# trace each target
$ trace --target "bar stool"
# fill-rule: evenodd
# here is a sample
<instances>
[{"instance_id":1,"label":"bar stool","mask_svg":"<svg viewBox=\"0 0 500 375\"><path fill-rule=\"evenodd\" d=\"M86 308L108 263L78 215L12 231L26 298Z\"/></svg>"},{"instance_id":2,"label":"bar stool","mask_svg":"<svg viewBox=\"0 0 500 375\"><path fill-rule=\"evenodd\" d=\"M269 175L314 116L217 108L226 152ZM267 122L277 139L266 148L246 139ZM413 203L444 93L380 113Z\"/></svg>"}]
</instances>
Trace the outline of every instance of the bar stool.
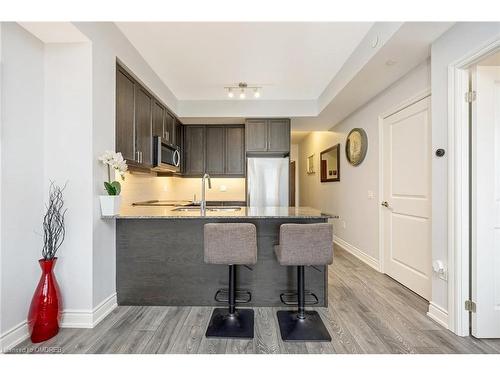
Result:
<instances>
[{"instance_id":1,"label":"bar stool","mask_svg":"<svg viewBox=\"0 0 500 375\"><path fill-rule=\"evenodd\" d=\"M214 309L209 325L206 332L206 337L215 338L228 338L253 339L254 335L254 313L253 309L236 309L236 284L236 265L254 265L257 261L257 252L256 229L255 225L250 223L209 223L204 225L204 262L210 264L225 264L229 265L229 275L228 308L218 308Z\"/></svg>"},{"instance_id":2,"label":"bar stool","mask_svg":"<svg viewBox=\"0 0 500 375\"><path fill-rule=\"evenodd\" d=\"M305 295L304 266L327 265L333 263L333 234L332 225L327 223L318 223L316 224L281 224L280 229L280 243L275 248L275 253L280 264L284 266L297 266L297 281L298 311L282 310L277 312L282 341L331 341L331 338L317 311L305 311Z\"/></svg>"}]
</instances>

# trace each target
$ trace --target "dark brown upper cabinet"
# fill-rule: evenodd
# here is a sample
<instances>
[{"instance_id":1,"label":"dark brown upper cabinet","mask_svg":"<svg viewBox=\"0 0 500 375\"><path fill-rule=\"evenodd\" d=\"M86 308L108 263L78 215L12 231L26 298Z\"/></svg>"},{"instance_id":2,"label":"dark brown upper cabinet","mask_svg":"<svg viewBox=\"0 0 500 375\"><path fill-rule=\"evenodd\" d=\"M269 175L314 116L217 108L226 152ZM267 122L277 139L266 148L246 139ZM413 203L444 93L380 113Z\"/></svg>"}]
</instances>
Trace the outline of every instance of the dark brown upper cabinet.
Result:
<instances>
[{"instance_id":1,"label":"dark brown upper cabinet","mask_svg":"<svg viewBox=\"0 0 500 375\"><path fill-rule=\"evenodd\" d=\"M288 154L290 151L290 119L250 119L246 121L245 131L246 147L246 153L267 154Z\"/></svg>"},{"instance_id":2,"label":"dark brown upper cabinet","mask_svg":"<svg viewBox=\"0 0 500 375\"><path fill-rule=\"evenodd\" d=\"M165 117L165 108L159 102L155 100L153 103L152 115L153 121L153 136L157 136L163 138L164 138L165 133L164 129Z\"/></svg>"},{"instance_id":3,"label":"dark brown upper cabinet","mask_svg":"<svg viewBox=\"0 0 500 375\"><path fill-rule=\"evenodd\" d=\"M206 165L205 172L214 175L220 175L224 174L225 165L224 152L225 151L224 142L225 142L224 137L225 133L224 128L220 127L210 126L206 126Z\"/></svg>"},{"instance_id":4,"label":"dark brown upper cabinet","mask_svg":"<svg viewBox=\"0 0 500 375\"><path fill-rule=\"evenodd\" d=\"M135 107L136 119L136 145L138 156L138 162L146 166L152 166L152 97L141 87L139 87L136 93Z\"/></svg>"},{"instance_id":5,"label":"dark brown upper cabinet","mask_svg":"<svg viewBox=\"0 0 500 375\"><path fill-rule=\"evenodd\" d=\"M225 127L225 143L224 147L225 153L225 169L224 171L225 175L244 176L245 174L245 130L244 126L232 126L228 127Z\"/></svg>"},{"instance_id":6,"label":"dark brown upper cabinet","mask_svg":"<svg viewBox=\"0 0 500 375\"><path fill-rule=\"evenodd\" d=\"M272 119L268 121L268 152L277 152L290 153L290 140L291 136L290 125L290 120L286 119Z\"/></svg>"},{"instance_id":7,"label":"dark brown upper cabinet","mask_svg":"<svg viewBox=\"0 0 500 375\"><path fill-rule=\"evenodd\" d=\"M164 134L162 138L164 138L167 143L172 144L178 144L176 143L175 130L175 123L176 119L175 118L172 114L167 111L165 113L164 130Z\"/></svg>"},{"instance_id":8,"label":"dark brown upper cabinet","mask_svg":"<svg viewBox=\"0 0 500 375\"><path fill-rule=\"evenodd\" d=\"M183 175L188 176L199 176L205 174L205 126L185 126L184 139L184 167Z\"/></svg>"},{"instance_id":9,"label":"dark brown upper cabinet","mask_svg":"<svg viewBox=\"0 0 500 375\"><path fill-rule=\"evenodd\" d=\"M247 120L245 129L246 133L245 137L246 141L246 150L249 151L263 152L267 151L268 143L268 127L267 120Z\"/></svg>"},{"instance_id":10,"label":"dark brown upper cabinet","mask_svg":"<svg viewBox=\"0 0 500 375\"><path fill-rule=\"evenodd\" d=\"M152 168L152 150L153 136L159 136L168 143L180 146L181 140L181 123L153 93L137 81L127 69L117 63L116 74L116 151L120 152L132 168L138 168L142 170Z\"/></svg>"},{"instance_id":11,"label":"dark brown upper cabinet","mask_svg":"<svg viewBox=\"0 0 500 375\"><path fill-rule=\"evenodd\" d=\"M116 131L116 147L117 151L121 152L124 158L128 160L136 160L135 145L135 132L134 109L135 86L134 81L121 71L117 69L116 76Z\"/></svg>"},{"instance_id":12,"label":"dark brown upper cabinet","mask_svg":"<svg viewBox=\"0 0 500 375\"><path fill-rule=\"evenodd\" d=\"M190 177L199 177L208 172L212 177L245 177L245 158L244 154L245 140L244 125L229 125L225 126L209 125L187 125L182 127L184 128L184 167L183 175Z\"/></svg>"}]
</instances>

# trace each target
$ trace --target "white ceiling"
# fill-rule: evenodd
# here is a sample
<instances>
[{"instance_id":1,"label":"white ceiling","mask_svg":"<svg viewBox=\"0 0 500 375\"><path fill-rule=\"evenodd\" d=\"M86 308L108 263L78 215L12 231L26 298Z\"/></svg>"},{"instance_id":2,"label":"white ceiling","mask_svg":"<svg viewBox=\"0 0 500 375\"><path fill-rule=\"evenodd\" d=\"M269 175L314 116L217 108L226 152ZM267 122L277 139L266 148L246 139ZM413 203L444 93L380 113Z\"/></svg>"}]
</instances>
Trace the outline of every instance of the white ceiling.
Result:
<instances>
[{"instance_id":1,"label":"white ceiling","mask_svg":"<svg viewBox=\"0 0 500 375\"><path fill-rule=\"evenodd\" d=\"M31 33L44 43L74 43L87 42L88 38L70 22L19 22L20 27L21 26Z\"/></svg>"},{"instance_id":2,"label":"white ceiling","mask_svg":"<svg viewBox=\"0 0 500 375\"><path fill-rule=\"evenodd\" d=\"M263 87L261 100L316 100L335 76L369 30L372 24L367 22L287 23L159 22L118 22L116 24L179 100L228 100L223 87L236 84L241 81Z\"/></svg>"}]
</instances>

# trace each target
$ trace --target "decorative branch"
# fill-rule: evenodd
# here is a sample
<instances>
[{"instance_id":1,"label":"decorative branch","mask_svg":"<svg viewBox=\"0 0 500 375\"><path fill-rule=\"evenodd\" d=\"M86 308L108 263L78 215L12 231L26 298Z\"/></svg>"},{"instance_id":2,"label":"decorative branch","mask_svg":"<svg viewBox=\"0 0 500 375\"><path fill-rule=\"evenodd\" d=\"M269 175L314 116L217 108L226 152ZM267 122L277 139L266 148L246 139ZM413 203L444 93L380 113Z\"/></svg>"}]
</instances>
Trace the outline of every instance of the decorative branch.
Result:
<instances>
[{"instance_id":1,"label":"decorative branch","mask_svg":"<svg viewBox=\"0 0 500 375\"><path fill-rule=\"evenodd\" d=\"M51 180L49 191L49 200L46 206L46 213L43 220L43 235L44 243L42 251L42 255L45 260L50 260L55 258L57 251L64 241L66 232L65 229L65 215L68 209L63 209L64 205L63 192L66 187L66 183L62 188L56 185Z\"/></svg>"}]
</instances>

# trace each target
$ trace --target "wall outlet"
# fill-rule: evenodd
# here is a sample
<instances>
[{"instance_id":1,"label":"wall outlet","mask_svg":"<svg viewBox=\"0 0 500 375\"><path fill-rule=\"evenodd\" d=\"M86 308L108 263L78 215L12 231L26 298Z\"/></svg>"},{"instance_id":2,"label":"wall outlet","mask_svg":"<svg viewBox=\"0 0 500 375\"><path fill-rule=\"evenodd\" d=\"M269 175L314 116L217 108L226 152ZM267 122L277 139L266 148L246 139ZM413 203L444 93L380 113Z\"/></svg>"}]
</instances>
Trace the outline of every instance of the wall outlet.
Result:
<instances>
[{"instance_id":1,"label":"wall outlet","mask_svg":"<svg viewBox=\"0 0 500 375\"><path fill-rule=\"evenodd\" d=\"M447 269L443 261L441 260L434 260L432 263L433 271L437 274L438 278L442 280L447 281Z\"/></svg>"},{"instance_id":2,"label":"wall outlet","mask_svg":"<svg viewBox=\"0 0 500 375\"><path fill-rule=\"evenodd\" d=\"M224 185L220 185L219 189L221 193L222 192L226 192L227 191L227 187Z\"/></svg>"}]
</instances>

